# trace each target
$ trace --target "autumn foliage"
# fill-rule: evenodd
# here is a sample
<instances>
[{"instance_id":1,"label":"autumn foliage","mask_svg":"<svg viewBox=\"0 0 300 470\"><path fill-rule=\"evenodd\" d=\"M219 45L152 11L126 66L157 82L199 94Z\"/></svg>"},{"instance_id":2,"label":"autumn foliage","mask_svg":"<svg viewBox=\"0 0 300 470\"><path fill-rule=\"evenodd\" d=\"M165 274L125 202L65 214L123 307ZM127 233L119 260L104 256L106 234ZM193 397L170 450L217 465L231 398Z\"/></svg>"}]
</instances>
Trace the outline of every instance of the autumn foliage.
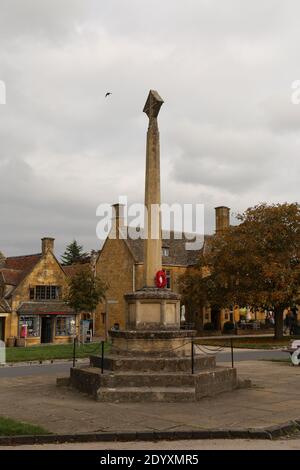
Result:
<instances>
[{"instance_id":1,"label":"autumn foliage","mask_svg":"<svg viewBox=\"0 0 300 470\"><path fill-rule=\"evenodd\" d=\"M290 204L285 203L273 205L262 204L249 209L236 217L240 223L213 237L203 251L197 267L186 276L180 279L180 287L184 300L197 306L209 304L220 308L249 305L253 309L272 309L275 313L275 336L280 337L283 333L283 310L287 307L294 307L300 300L300 207L298 203Z\"/></svg>"}]
</instances>

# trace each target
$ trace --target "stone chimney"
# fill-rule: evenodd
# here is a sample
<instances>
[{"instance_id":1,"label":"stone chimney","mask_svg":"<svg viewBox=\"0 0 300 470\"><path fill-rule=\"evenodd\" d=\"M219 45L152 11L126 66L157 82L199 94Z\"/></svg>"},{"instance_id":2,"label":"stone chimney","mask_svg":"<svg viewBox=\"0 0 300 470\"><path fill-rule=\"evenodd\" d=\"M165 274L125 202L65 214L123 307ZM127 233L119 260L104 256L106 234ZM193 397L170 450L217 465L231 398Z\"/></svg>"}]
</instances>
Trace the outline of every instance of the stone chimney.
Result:
<instances>
[{"instance_id":1,"label":"stone chimney","mask_svg":"<svg viewBox=\"0 0 300 470\"><path fill-rule=\"evenodd\" d=\"M116 238L120 238L120 234L119 230L121 229L121 230L125 227L124 216L124 211L125 205L117 203L117 204L112 205L112 211L113 209L112 216L112 228L115 228Z\"/></svg>"},{"instance_id":2,"label":"stone chimney","mask_svg":"<svg viewBox=\"0 0 300 470\"><path fill-rule=\"evenodd\" d=\"M51 251L53 254L54 248L54 243L55 239L53 238L48 237L44 237L43 239L42 237L42 254L44 255L49 251Z\"/></svg>"},{"instance_id":3,"label":"stone chimney","mask_svg":"<svg viewBox=\"0 0 300 470\"><path fill-rule=\"evenodd\" d=\"M5 261L5 257L1 251L0 252L0 267L2 267L4 265Z\"/></svg>"},{"instance_id":4,"label":"stone chimney","mask_svg":"<svg viewBox=\"0 0 300 470\"><path fill-rule=\"evenodd\" d=\"M230 208L229 208L225 206L215 207L216 215L216 234L221 233L228 228L229 228L230 224Z\"/></svg>"}]
</instances>

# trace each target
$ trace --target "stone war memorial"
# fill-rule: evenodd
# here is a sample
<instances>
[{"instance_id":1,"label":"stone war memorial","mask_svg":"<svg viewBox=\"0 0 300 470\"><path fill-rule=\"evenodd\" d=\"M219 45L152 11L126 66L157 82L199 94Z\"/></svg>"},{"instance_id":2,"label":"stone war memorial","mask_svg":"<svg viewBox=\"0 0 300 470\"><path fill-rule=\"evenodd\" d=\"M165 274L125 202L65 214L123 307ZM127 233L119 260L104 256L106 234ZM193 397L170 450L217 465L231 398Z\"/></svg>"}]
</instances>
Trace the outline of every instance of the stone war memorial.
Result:
<instances>
[{"instance_id":1,"label":"stone war memorial","mask_svg":"<svg viewBox=\"0 0 300 470\"><path fill-rule=\"evenodd\" d=\"M191 352L196 331L180 330L180 296L165 287L164 282L159 283L162 272L162 238L160 210L151 210L151 208L159 208L161 201L160 174L160 145L158 123L158 117L163 101L156 91L150 90L144 109L149 121L147 136L145 192L145 231L144 250L145 254L144 287L138 291L125 293L126 307L126 330L110 330L111 349L102 362L101 356L90 356L90 367L82 368L72 368L68 382L71 387L89 394L99 401L106 402L128 402L151 401L170 402L197 401L204 397L235 389L237 385L236 368L217 367L215 357Z\"/></svg>"}]
</instances>

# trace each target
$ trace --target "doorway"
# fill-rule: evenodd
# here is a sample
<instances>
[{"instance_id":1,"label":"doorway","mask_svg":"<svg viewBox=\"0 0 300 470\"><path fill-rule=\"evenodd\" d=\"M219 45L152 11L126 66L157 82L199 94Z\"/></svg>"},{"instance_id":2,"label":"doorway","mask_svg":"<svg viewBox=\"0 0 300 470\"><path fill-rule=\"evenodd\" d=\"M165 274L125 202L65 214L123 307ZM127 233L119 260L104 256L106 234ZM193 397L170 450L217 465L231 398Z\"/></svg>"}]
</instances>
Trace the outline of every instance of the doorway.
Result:
<instances>
[{"instance_id":1,"label":"doorway","mask_svg":"<svg viewBox=\"0 0 300 470\"><path fill-rule=\"evenodd\" d=\"M50 317L42 317L41 332L41 343L51 343L52 341L52 318Z\"/></svg>"},{"instance_id":2,"label":"doorway","mask_svg":"<svg viewBox=\"0 0 300 470\"><path fill-rule=\"evenodd\" d=\"M5 340L5 319L4 317L0 317L0 340L3 341Z\"/></svg>"},{"instance_id":3,"label":"doorway","mask_svg":"<svg viewBox=\"0 0 300 470\"><path fill-rule=\"evenodd\" d=\"M214 328L214 330L218 331L221 330L221 313L219 309L213 309L215 308L211 309L211 323L213 324Z\"/></svg>"}]
</instances>

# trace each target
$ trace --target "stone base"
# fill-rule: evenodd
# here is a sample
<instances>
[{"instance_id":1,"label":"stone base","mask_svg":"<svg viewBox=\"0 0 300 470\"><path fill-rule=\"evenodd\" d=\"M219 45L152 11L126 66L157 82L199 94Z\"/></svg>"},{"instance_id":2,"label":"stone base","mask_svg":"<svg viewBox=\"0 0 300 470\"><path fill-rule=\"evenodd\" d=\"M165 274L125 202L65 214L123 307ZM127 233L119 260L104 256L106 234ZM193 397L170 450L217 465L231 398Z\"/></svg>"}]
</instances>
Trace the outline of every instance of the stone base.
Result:
<instances>
[{"instance_id":1,"label":"stone base","mask_svg":"<svg viewBox=\"0 0 300 470\"><path fill-rule=\"evenodd\" d=\"M168 329L175 330L180 330L180 295L173 292L168 289L162 289L151 287L147 287L125 295L124 297L126 301L126 320L127 328L133 330L164 330Z\"/></svg>"},{"instance_id":2,"label":"stone base","mask_svg":"<svg viewBox=\"0 0 300 470\"><path fill-rule=\"evenodd\" d=\"M147 374L156 373L167 373L188 374L192 372L192 366L191 357L166 357L162 358L147 356L138 356L134 357L122 356L117 356L109 354L104 359L104 367L105 371L109 371L114 374L129 373L143 373ZM216 366L215 356L199 356L194 357L194 370L196 373L204 370L214 370ZM90 366L100 369L102 364L102 359L98 356L90 356Z\"/></svg>"},{"instance_id":3,"label":"stone base","mask_svg":"<svg viewBox=\"0 0 300 470\"><path fill-rule=\"evenodd\" d=\"M110 331L109 335L111 339L112 343L111 353L116 355L136 357L137 356L169 357L174 356L191 356L191 340L196 335L196 331L180 330L138 330L134 331Z\"/></svg>"},{"instance_id":4,"label":"stone base","mask_svg":"<svg viewBox=\"0 0 300 470\"><path fill-rule=\"evenodd\" d=\"M204 369L203 371L193 374L185 372L150 372L136 371L123 373L117 372L115 373L101 374L101 369L95 367L91 367L86 369L79 369L75 368L71 369L70 385L80 391L88 394L98 401L105 402L152 402L156 401L161 402L191 402L198 401L205 397L211 397L223 392L231 391L237 387L237 382L236 369L224 368Z\"/></svg>"},{"instance_id":5,"label":"stone base","mask_svg":"<svg viewBox=\"0 0 300 470\"><path fill-rule=\"evenodd\" d=\"M105 356L103 366L105 373L101 374L102 362L101 356L90 356L90 367L82 369L72 367L69 384L81 392L87 393L98 401L111 402L144 402L151 401L172 402L197 401L204 397L211 396L237 388L237 382L236 369L216 367L215 356L195 355L192 368L191 345L195 331L150 331L112 331L110 335L112 340L112 348L110 353Z\"/></svg>"}]
</instances>

